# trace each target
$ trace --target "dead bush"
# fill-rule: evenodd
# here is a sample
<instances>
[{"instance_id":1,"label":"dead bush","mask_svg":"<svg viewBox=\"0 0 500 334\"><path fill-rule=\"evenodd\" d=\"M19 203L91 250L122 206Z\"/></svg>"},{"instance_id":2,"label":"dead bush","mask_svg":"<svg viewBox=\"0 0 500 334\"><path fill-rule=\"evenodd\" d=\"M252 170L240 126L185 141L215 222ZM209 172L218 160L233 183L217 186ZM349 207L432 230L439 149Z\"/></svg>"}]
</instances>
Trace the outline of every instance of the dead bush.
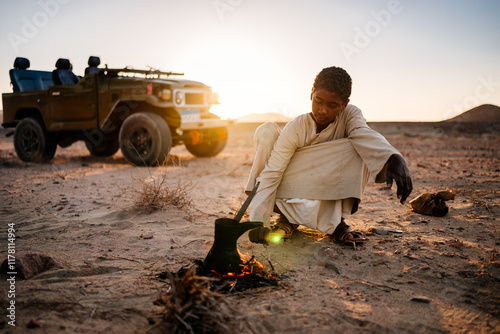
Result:
<instances>
[{"instance_id":1,"label":"dead bush","mask_svg":"<svg viewBox=\"0 0 500 334\"><path fill-rule=\"evenodd\" d=\"M190 197L190 193L194 186L190 180L183 180L179 177L174 185L167 182L172 178L165 171L164 173L156 177L150 174L148 178L142 179L134 179L133 183L129 188L127 193L133 204L134 210L152 212L161 209L167 206L174 206L181 209L189 206L193 203Z\"/></svg>"}]
</instances>

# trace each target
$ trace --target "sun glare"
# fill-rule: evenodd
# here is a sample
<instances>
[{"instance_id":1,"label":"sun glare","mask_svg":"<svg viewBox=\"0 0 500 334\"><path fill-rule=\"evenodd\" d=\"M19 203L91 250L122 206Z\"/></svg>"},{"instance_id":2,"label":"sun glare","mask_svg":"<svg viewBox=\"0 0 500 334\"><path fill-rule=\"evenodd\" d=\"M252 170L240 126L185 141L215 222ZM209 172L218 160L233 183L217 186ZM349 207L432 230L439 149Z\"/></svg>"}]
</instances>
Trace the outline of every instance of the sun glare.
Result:
<instances>
[{"instance_id":1,"label":"sun glare","mask_svg":"<svg viewBox=\"0 0 500 334\"><path fill-rule=\"evenodd\" d=\"M287 101L283 101L285 94L286 85L283 85L282 77L276 73L276 69L273 65L276 60L264 51L248 45L229 43L217 43L206 48L205 52L206 56L203 62L203 68L199 67L196 72L202 74L204 82L212 87L214 92L219 94L219 104L212 107L211 111L223 118L235 118L252 113L272 112L273 106L282 105Z\"/></svg>"}]
</instances>

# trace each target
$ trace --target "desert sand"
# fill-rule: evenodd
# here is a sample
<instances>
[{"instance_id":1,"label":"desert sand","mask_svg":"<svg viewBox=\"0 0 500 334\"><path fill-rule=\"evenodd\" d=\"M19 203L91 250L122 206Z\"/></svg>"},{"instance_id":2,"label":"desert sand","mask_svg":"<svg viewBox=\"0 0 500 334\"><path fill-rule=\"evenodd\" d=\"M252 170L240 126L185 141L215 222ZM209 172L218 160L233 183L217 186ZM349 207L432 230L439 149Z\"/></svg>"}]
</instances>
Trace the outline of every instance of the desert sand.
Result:
<instances>
[{"instance_id":1,"label":"desert sand","mask_svg":"<svg viewBox=\"0 0 500 334\"><path fill-rule=\"evenodd\" d=\"M138 168L127 163L120 152L109 158L90 157L83 142L58 150L52 164L23 163L16 157L11 137L5 138L6 130L0 130L0 171L1 261L7 258L7 223L15 224L15 256L34 252L52 257L58 266L28 279L17 278L15 286L16 327L9 326L5 311L9 303L7 275L1 275L0 285L2 312L0 331L7 333L158 333L163 327L163 309L152 302L169 289L168 281L157 277L160 272L178 270L196 260L203 260L212 245L215 218L233 218L246 197L243 192L254 155L252 140L255 124L238 124L230 128L228 146L215 158L195 158L181 146L173 147L168 165L155 168ZM282 277L280 286L272 286L223 295L226 301L244 315L256 333L500 333L500 265L498 261L500 197L500 134L481 131L470 133L408 123L371 125L382 132L393 145L406 156L415 187L410 200L422 193L450 189L457 193L455 200L447 202L449 214L442 218L419 215L397 201L395 189L389 190L382 184L368 183L358 212L349 219L348 224L368 234L369 241L355 249L330 243L324 235L301 227L290 240L268 247L273 267ZM137 192L144 181L164 177L170 187L191 186L190 204L181 209L171 205L152 212L135 207ZM252 255L269 268L267 250L261 245L250 244L245 233L238 241L239 251ZM398 228L404 233L383 235L369 233L371 227ZM237 332L250 333L250 328L245 326Z\"/></svg>"}]
</instances>

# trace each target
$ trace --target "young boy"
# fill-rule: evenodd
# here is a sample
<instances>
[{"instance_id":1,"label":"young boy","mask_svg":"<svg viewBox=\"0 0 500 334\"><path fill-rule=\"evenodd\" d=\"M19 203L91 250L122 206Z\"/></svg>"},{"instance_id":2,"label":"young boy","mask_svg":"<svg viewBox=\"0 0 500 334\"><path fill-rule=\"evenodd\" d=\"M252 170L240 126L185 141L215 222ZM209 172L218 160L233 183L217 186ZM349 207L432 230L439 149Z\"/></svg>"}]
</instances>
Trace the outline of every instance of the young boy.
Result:
<instances>
[{"instance_id":1,"label":"young boy","mask_svg":"<svg viewBox=\"0 0 500 334\"><path fill-rule=\"evenodd\" d=\"M259 221L264 223L265 227L259 227L249 231L249 237L252 242L268 244L267 237L270 231L270 217L274 210L282 215L274 226L288 238L300 224L329 235L331 240L342 244L367 241L363 234L355 231L345 223L344 218L357 211L363 190L370 176L379 181L387 181L388 188L396 180L398 197L403 205L412 190L412 183L406 163L402 156L382 135L368 127L360 109L349 103L352 83L351 78L345 70L337 67L325 68L316 76L311 94L312 112L299 116L287 124L282 132L276 123L269 122L262 125L255 131L254 140L256 154L245 192L251 191L257 182L261 182L259 188L249 207L250 221Z\"/></svg>"}]
</instances>

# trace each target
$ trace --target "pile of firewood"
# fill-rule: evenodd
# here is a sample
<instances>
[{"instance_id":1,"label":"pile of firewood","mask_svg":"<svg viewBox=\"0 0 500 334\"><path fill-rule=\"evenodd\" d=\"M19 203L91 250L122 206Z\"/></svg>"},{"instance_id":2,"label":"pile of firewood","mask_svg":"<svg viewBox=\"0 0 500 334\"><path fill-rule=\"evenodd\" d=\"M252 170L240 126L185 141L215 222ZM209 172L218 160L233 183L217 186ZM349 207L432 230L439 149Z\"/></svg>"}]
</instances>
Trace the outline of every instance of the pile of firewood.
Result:
<instances>
[{"instance_id":1,"label":"pile of firewood","mask_svg":"<svg viewBox=\"0 0 500 334\"><path fill-rule=\"evenodd\" d=\"M245 323L248 329L253 332L247 318L224 300L222 295L209 289L212 278L197 276L192 268L181 277L177 278L171 275L170 280L171 288L169 292L160 296L155 302L156 305L163 306L165 311L164 315L164 319L169 325L171 333L232 333L241 331Z\"/></svg>"}]
</instances>

